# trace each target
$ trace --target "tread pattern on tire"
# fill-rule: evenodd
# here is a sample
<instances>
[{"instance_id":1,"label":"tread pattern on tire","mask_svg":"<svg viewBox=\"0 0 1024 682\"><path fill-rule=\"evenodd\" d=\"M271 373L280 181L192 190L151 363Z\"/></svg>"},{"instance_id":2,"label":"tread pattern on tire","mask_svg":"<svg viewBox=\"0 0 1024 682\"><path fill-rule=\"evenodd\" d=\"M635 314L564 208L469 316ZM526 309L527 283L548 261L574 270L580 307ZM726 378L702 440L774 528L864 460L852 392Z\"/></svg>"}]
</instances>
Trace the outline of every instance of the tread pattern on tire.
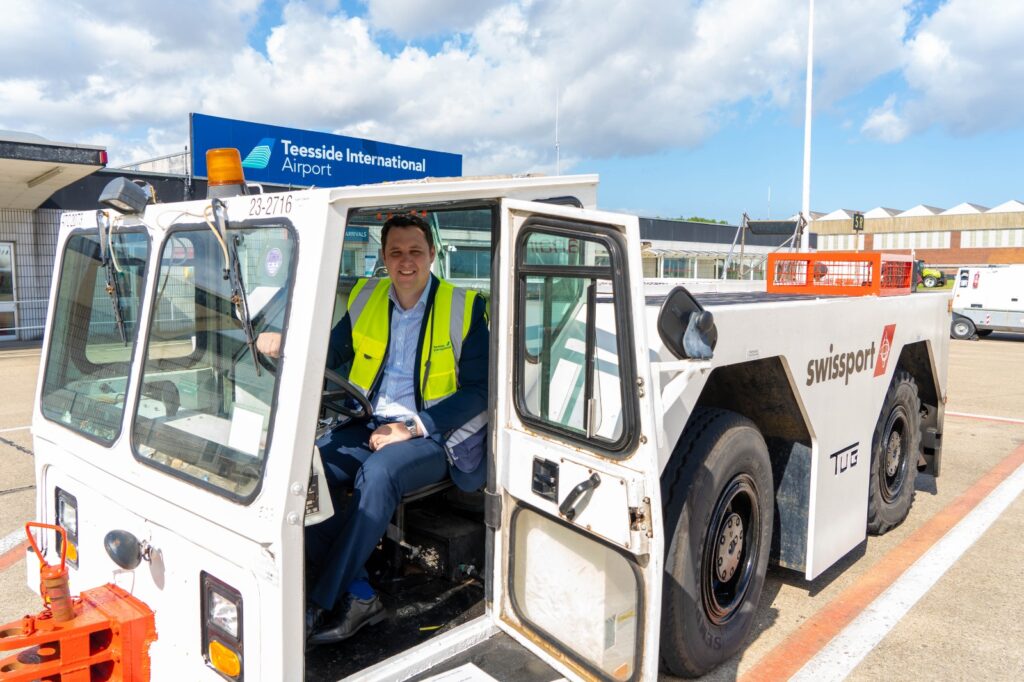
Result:
<instances>
[{"instance_id":1,"label":"tread pattern on tire","mask_svg":"<svg viewBox=\"0 0 1024 682\"><path fill-rule=\"evenodd\" d=\"M872 435L867 528L869 534L876 535L884 534L904 521L913 505L916 495L915 484L917 469L917 456L920 450L921 437L920 430L920 404L919 393L916 381L907 371L898 369L893 376L883 402L883 408ZM885 519L875 495L880 496L879 467L875 459L875 444L882 435L888 415L887 407L894 401L901 385L910 385L917 405L909 413L908 429L912 435L911 440L907 447L907 473L904 485L910 487L909 500L906 509L900 517Z\"/></svg>"},{"instance_id":2,"label":"tread pattern on tire","mask_svg":"<svg viewBox=\"0 0 1024 682\"><path fill-rule=\"evenodd\" d=\"M669 554L679 518L695 477L696 469L702 465L702 459L693 454L707 450L707 443L716 441L728 429L742 424L760 432L753 422L735 412L723 409L698 407L692 414L662 476L662 498L664 511L666 561ZM666 603L663 598L662 623L667 619L677 619L676 612L680 605L673 602ZM665 655L667 649L663 638L659 651L659 667L663 670L672 670L671 666ZM685 660L681 660L683 670L688 677L697 677L707 672L690 667Z\"/></svg>"}]
</instances>

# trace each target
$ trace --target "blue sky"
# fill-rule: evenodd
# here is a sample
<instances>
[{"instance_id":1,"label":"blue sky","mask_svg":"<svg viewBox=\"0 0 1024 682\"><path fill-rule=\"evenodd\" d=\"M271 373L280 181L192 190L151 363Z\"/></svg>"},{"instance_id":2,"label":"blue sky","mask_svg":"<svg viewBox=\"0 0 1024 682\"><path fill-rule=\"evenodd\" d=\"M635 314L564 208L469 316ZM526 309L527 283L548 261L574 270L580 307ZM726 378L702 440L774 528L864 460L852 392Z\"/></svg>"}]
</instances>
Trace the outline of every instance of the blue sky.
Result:
<instances>
[{"instance_id":1,"label":"blue sky","mask_svg":"<svg viewBox=\"0 0 1024 682\"><path fill-rule=\"evenodd\" d=\"M662 216L699 215L736 222L744 211L757 218L772 217L791 215L800 208L807 0L432 0L309 0L192 0L136 6L108 1L14 0L0 32L0 129L38 133L55 140L106 145L114 165L181 150L187 143L189 111L338 133L463 154L467 174L555 172L554 115L558 96L562 172L600 173L601 208ZM1024 3L1014 0L815 0L815 74L811 209L909 208L919 202L947 208L964 201L990 206L1024 197L1016 158L1024 136L1024 94L1015 86L1024 80Z\"/></svg>"}]
</instances>

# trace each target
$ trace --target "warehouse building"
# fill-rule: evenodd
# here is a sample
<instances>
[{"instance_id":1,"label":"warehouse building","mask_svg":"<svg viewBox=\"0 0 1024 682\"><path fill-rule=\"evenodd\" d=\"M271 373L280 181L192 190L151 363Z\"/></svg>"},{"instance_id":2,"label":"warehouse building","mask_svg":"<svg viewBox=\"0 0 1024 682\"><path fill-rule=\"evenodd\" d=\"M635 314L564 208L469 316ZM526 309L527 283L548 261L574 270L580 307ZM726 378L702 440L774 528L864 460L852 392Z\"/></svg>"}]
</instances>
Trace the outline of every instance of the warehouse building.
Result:
<instances>
[{"instance_id":1,"label":"warehouse building","mask_svg":"<svg viewBox=\"0 0 1024 682\"><path fill-rule=\"evenodd\" d=\"M951 271L962 265L1024 263L1024 202L1011 200L991 208L967 202L945 209L922 204L906 210L879 207L863 212L864 231L854 231L854 216L859 212L846 209L840 209L814 218L811 230L819 235L818 246L819 251L851 250L884 251L912 254L930 264Z\"/></svg>"}]
</instances>

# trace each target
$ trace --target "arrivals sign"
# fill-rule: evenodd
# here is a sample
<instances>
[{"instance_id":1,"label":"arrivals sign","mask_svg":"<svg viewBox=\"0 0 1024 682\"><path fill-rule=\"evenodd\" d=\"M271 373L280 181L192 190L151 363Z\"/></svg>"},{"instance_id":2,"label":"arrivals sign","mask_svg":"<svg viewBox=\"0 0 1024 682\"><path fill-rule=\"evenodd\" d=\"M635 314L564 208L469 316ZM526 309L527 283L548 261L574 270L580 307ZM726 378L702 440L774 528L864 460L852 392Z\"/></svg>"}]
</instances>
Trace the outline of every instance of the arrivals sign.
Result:
<instances>
[{"instance_id":1,"label":"arrivals sign","mask_svg":"<svg viewBox=\"0 0 1024 682\"><path fill-rule=\"evenodd\" d=\"M232 147L239 149L246 180L283 185L328 187L430 177L456 177L462 175L462 156L455 154L414 148L339 135L255 123L192 113L190 119L193 176L207 177L205 152L211 148Z\"/></svg>"}]
</instances>

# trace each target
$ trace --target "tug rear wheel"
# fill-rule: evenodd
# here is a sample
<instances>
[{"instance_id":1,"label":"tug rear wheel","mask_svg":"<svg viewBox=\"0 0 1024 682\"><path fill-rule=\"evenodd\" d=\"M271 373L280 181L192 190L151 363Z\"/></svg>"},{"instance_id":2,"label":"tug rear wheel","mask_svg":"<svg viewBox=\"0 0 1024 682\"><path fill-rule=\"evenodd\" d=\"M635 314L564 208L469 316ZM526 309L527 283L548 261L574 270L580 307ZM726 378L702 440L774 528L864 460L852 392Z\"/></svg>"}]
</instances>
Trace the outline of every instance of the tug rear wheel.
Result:
<instances>
[{"instance_id":1,"label":"tug rear wheel","mask_svg":"<svg viewBox=\"0 0 1024 682\"><path fill-rule=\"evenodd\" d=\"M751 627L764 582L770 546L773 517L773 480L767 446L755 424L735 413L718 409L699 409L694 412L666 470L662 482L668 549L666 560L662 615L661 668L677 676L695 677L703 675L739 652Z\"/></svg>"},{"instance_id":2,"label":"tug rear wheel","mask_svg":"<svg viewBox=\"0 0 1024 682\"><path fill-rule=\"evenodd\" d=\"M921 405L915 380L907 371L897 370L888 389L872 440L867 529L870 534L881 535L903 522L910 510L914 498L918 456L921 450L920 417Z\"/></svg>"}]
</instances>

